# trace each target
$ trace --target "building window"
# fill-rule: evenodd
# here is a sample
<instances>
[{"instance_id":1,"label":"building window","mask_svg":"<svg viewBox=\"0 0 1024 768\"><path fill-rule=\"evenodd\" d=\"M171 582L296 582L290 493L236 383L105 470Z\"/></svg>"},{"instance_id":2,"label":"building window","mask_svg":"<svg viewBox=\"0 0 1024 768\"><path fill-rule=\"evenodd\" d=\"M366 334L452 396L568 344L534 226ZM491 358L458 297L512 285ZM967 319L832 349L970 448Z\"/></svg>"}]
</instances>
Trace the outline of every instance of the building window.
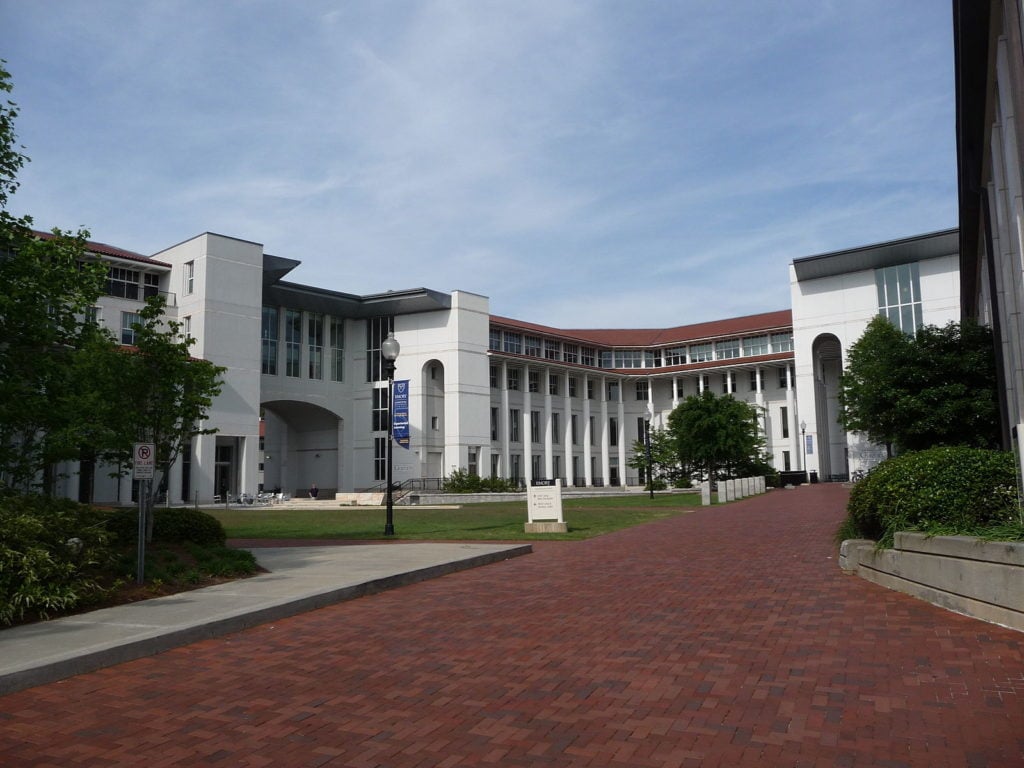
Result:
<instances>
[{"instance_id":1,"label":"building window","mask_svg":"<svg viewBox=\"0 0 1024 768\"><path fill-rule=\"evenodd\" d=\"M377 481L385 481L387 478L386 474L387 464L387 437L376 437L374 440L374 479Z\"/></svg>"},{"instance_id":2,"label":"building window","mask_svg":"<svg viewBox=\"0 0 1024 768\"><path fill-rule=\"evenodd\" d=\"M878 299L878 310L880 315L887 317L892 324L907 334L914 334L922 324L921 296L918 264L914 262L875 270L875 276Z\"/></svg>"},{"instance_id":3,"label":"building window","mask_svg":"<svg viewBox=\"0 0 1024 768\"><path fill-rule=\"evenodd\" d=\"M563 343L562 348L563 362L577 364L579 360L579 346L574 344Z\"/></svg>"},{"instance_id":4,"label":"building window","mask_svg":"<svg viewBox=\"0 0 1024 768\"><path fill-rule=\"evenodd\" d=\"M595 399L595 390L594 381L590 378L587 382L587 399L591 400Z\"/></svg>"},{"instance_id":5,"label":"building window","mask_svg":"<svg viewBox=\"0 0 1024 768\"><path fill-rule=\"evenodd\" d=\"M736 382L734 374L728 372L722 375L722 392L725 394L731 394L736 392Z\"/></svg>"},{"instance_id":6,"label":"building window","mask_svg":"<svg viewBox=\"0 0 1024 768\"><path fill-rule=\"evenodd\" d=\"M613 362L614 358L612 350L602 350L599 354L598 367L605 369L609 369L613 367Z\"/></svg>"},{"instance_id":7,"label":"building window","mask_svg":"<svg viewBox=\"0 0 1024 768\"><path fill-rule=\"evenodd\" d=\"M157 274L146 273L142 276L144 281L143 288L143 297L147 299L158 295L159 291L160 276Z\"/></svg>"},{"instance_id":8,"label":"building window","mask_svg":"<svg viewBox=\"0 0 1024 768\"><path fill-rule=\"evenodd\" d=\"M786 450L782 452L783 459L784 471L791 471L791 462L790 451Z\"/></svg>"},{"instance_id":9,"label":"building window","mask_svg":"<svg viewBox=\"0 0 1024 768\"><path fill-rule=\"evenodd\" d=\"M744 356L750 356L768 354L769 348L769 338L766 334L761 336L743 338L742 343Z\"/></svg>"},{"instance_id":10,"label":"building window","mask_svg":"<svg viewBox=\"0 0 1024 768\"><path fill-rule=\"evenodd\" d=\"M788 376L789 366L785 366L778 369L778 382L779 388L784 389L788 388Z\"/></svg>"},{"instance_id":11,"label":"building window","mask_svg":"<svg viewBox=\"0 0 1024 768\"><path fill-rule=\"evenodd\" d=\"M612 381L607 384L607 400L617 402L619 398L619 383L616 381Z\"/></svg>"},{"instance_id":12,"label":"building window","mask_svg":"<svg viewBox=\"0 0 1024 768\"><path fill-rule=\"evenodd\" d=\"M578 381L576 377L568 377L568 392L570 397L573 398L577 397L578 393Z\"/></svg>"},{"instance_id":13,"label":"building window","mask_svg":"<svg viewBox=\"0 0 1024 768\"><path fill-rule=\"evenodd\" d=\"M670 348L664 351L665 364L668 366L673 366L686 364L686 347L677 347L673 348Z\"/></svg>"},{"instance_id":14,"label":"building window","mask_svg":"<svg viewBox=\"0 0 1024 768\"><path fill-rule=\"evenodd\" d=\"M548 394L550 395L557 396L559 393L559 379L557 375L553 375L550 373L548 373Z\"/></svg>"},{"instance_id":15,"label":"building window","mask_svg":"<svg viewBox=\"0 0 1024 768\"><path fill-rule=\"evenodd\" d=\"M556 361L560 359L560 346L559 342L551 340L544 340L544 355L545 359Z\"/></svg>"},{"instance_id":16,"label":"building window","mask_svg":"<svg viewBox=\"0 0 1024 768\"><path fill-rule=\"evenodd\" d=\"M537 411L530 411L531 442L536 443L541 442L540 427L540 413Z\"/></svg>"},{"instance_id":17,"label":"building window","mask_svg":"<svg viewBox=\"0 0 1024 768\"><path fill-rule=\"evenodd\" d=\"M540 357L542 347L540 338L535 336L525 336L525 355L533 357Z\"/></svg>"},{"instance_id":18,"label":"building window","mask_svg":"<svg viewBox=\"0 0 1024 768\"><path fill-rule=\"evenodd\" d=\"M555 445L560 443L560 413L551 413L551 419L552 441Z\"/></svg>"},{"instance_id":19,"label":"building window","mask_svg":"<svg viewBox=\"0 0 1024 768\"><path fill-rule=\"evenodd\" d=\"M498 370L499 370L497 365L489 365L489 370L490 386L493 390L498 388Z\"/></svg>"},{"instance_id":20,"label":"building window","mask_svg":"<svg viewBox=\"0 0 1024 768\"><path fill-rule=\"evenodd\" d=\"M793 336L792 332L783 332L771 334L771 351L775 353L789 351L793 351Z\"/></svg>"},{"instance_id":21,"label":"building window","mask_svg":"<svg viewBox=\"0 0 1024 768\"><path fill-rule=\"evenodd\" d=\"M262 311L261 336L262 337L261 370L262 374L277 375L277 369L279 329L278 308L263 306Z\"/></svg>"},{"instance_id":22,"label":"building window","mask_svg":"<svg viewBox=\"0 0 1024 768\"><path fill-rule=\"evenodd\" d=\"M700 393L710 390L710 375L708 374L701 375L699 380L700 386Z\"/></svg>"},{"instance_id":23,"label":"building window","mask_svg":"<svg viewBox=\"0 0 1024 768\"><path fill-rule=\"evenodd\" d=\"M531 458L532 474L533 479L544 479L542 472L541 461L542 457L538 454L534 454Z\"/></svg>"},{"instance_id":24,"label":"building window","mask_svg":"<svg viewBox=\"0 0 1024 768\"><path fill-rule=\"evenodd\" d=\"M439 416L431 416L431 430L436 432L439 428Z\"/></svg>"},{"instance_id":25,"label":"building window","mask_svg":"<svg viewBox=\"0 0 1024 768\"><path fill-rule=\"evenodd\" d=\"M393 330L393 316L378 316L370 318L366 321L367 337L366 375L368 382L383 381L387 379L380 350L381 344Z\"/></svg>"},{"instance_id":26,"label":"building window","mask_svg":"<svg viewBox=\"0 0 1024 768\"><path fill-rule=\"evenodd\" d=\"M302 334L302 314L300 310L286 309L285 314L286 377L301 377L300 367Z\"/></svg>"},{"instance_id":27,"label":"building window","mask_svg":"<svg viewBox=\"0 0 1024 768\"><path fill-rule=\"evenodd\" d=\"M712 361L713 357L712 343L689 345L689 359L691 363Z\"/></svg>"},{"instance_id":28,"label":"building window","mask_svg":"<svg viewBox=\"0 0 1024 768\"><path fill-rule=\"evenodd\" d=\"M187 340L192 338L192 318L190 315L183 317L181 330L183 339Z\"/></svg>"},{"instance_id":29,"label":"building window","mask_svg":"<svg viewBox=\"0 0 1024 768\"><path fill-rule=\"evenodd\" d=\"M324 335L323 331L324 323L322 314L309 314L307 321L308 365L308 374L310 379L318 380L323 378L323 355Z\"/></svg>"},{"instance_id":30,"label":"building window","mask_svg":"<svg viewBox=\"0 0 1024 768\"><path fill-rule=\"evenodd\" d=\"M331 380L338 382L344 381L344 320L336 317L330 317L330 329L329 333L330 337L331 353Z\"/></svg>"},{"instance_id":31,"label":"building window","mask_svg":"<svg viewBox=\"0 0 1024 768\"><path fill-rule=\"evenodd\" d=\"M571 441L572 445L579 445L578 432L578 416L575 414L571 414L570 419Z\"/></svg>"},{"instance_id":32,"label":"building window","mask_svg":"<svg viewBox=\"0 0 1024 768\"><path fill-rule=\"evenodd\" d=\"M719 360L739 357L740 352L739 347L739 339L732 339L715 342L715 358Z\"/></svg>"},{"instance_id":33,"label":"building window","mask_svg":"<svg viewBox=\"0 0 1024 768\"><path fill-rule=\"evenodd\" d=\"M387 421L388 409L388 389L384 387L382 388L376 388L372 390L372 432L387 431L388 427Z\"/></svg>"},{"instance_id":34,"label":"building window","mask_svg":"<svg viewBox=\"0 0 1024 768\"><path fill-rule=\"evenodd\" d=\"M195 261L189 261L184 264L184 295L190 295L194 293L195 283Z\"/></svg>"},{"instance_id":35,"label":"building window","mask_svg":"<svg viewBox=\"0 0 1024 768\"><path fill-rule=\"evenodd\" d=\"M497 453L491 453L491 468L490 477L494 479L498 478L500 469L500 455Z\"/></svg>"},{"instance_id":36,"label":"building window","mask_svg":"<svg viewBox=\"0 0 1024 768\"><path fill-rule=\"evenodd\" d=\"M520 370L517 368L508 368L507 383L507 389L518 391L520 388Z\"/></svg>"},{"instance_id":37,"label":"building window","mask_svg":"<svg viewBox=\"0 0 1024 768\"><path fill-rule=\"evenodd\" d=\"M539 393L539 372L535 371L530 371L528 374L528 391L532 393Z\"/></svg>"},{"instance_id":38,"label":"building window","mask_svg":"<svg viewBox=\"0 0 1024 768\"><path fill-rule=\"evenodd\" d=\"M596 356L596 350L593 348L585 346L581 348L581 363L587 366L594 367Z\"/></svg>"},{"instance_id":39,"label":"building window","mask_svg":"<svg viewBox=\"0 0 1024 768\"><path fill-rule=\"evenodd\" d=\"M644 353L644 368L660 368L662 365L661 354L659 350L646 350Z\"/></svg>"},{"instance_id":40,"label":"building window","mask_svg":"<svg viewBox=\"0 0 1024 768\"><path fill-rule=\"evenodd\" d=\"M784 406L780 408L781 434L783 438L788 438L790 433L788 413L788 407Z\"/></svg>"},{"instance_id":41,"label":"building window","mask_svg":"<svg viewBox=\"0 0 1024 768\"><path fill-rule=\"evenodd\" d=\"M505 331L504 336L504 349L505 353L522 354L522 335L518 333L513 333Z\"/></svg>"},{"instance_id":42,"label":"building window","mask_svg":"<svg viewBox=\"0 0 1024 768\"><path fill-rule=\"evenodd\" d=\"M610 446L614 447L618 445L618 421L616 417L609 418L609 440Z\"/></svg>"},{"instance_id":43,"label":"building window","mask_svg":"<svg viewBox=\"0 0 1024 768\"><path fill-rule=\"evenodd\" d=\"M106 294L111 296L137 300L139 296L139 272L121 267L109 266L106 284Z\"/></svg>"},{"instance_id":44,"label":"building window","mask_svg":"<svg viewBox=\"0 0 1024 768\"><path fill-rule=\"evenodd\" d=\"M90 306L85 308L84 317L86 323L92 325L98 325L102 324L102 308L99 306Z\"/></svg>"},{"instance_id":45,"label":"building window","mask_svg":"<svg viewBox=\"0 0 1024 768\"><path fill-rule=\"evenodd\" d=\"M649 382L646 380L636 381L635 389L636 387L636 400L641 401L647 401L649 396Z\"/></svg>"},{"instance_id":46,"label":"building window","mask_svg":"<svg viewBox=\"0 0 1024 768\"><path fill-rule=\"evenodd\" d=\"M643 364L643 352L640 350L616 350L615 357L614 367L619 368L628 369L641 368Z\"/></svg>"},{"instance_id":47,"label":"building window","mask_svg":"<svg viewBox=\"0 0 1024 768\"><path fill-rule=\"evenodd\" d=\"M128 345L134 345L136 342L137 332L135 326L142 325L142 318L138 313L128 312L121 312L121 344Z\"/></svg>"},{"instance_id":48,"label":"building window","mask_svg":"<svg viewBox=\"0 0 1024 768\"><path fill-rule=\"evenodd\" d=\"M519 409L510 409L510 425L509 423L510 433L509 437L511 442L520 442L520 413Z\"/></svg>"},{"instance_id":49,"label":"building window","mask_svg":"<svg viewBox=\"0 0 1024 768\"><path fill-rule=\"evenodd\" d=\"M590 416L588 421L589 429L589 442L591 446L596 446L596 441L595 420L593 416Z\"/></svg>"},{"instance_id":50,"label":"building window","mask_svg":"<svg viewBox=\"0 0 1024 768\"><path fill-rule=\"evenodd\" d=\"M489 333L489 349L495 351L501 351L501 330L491 327Z\"/></svg>"},{"instance_id":51,"label":"building window","mask_svg":"<svg viewBox=\"0 0 1024 768\"><path fill-rule=\"evenodd\" d=\"M750 391L756 393L760 391L759 384L759 371L757 370L750 371L750 376L749 383Z\"/></svg>"},{"instance_id":52,"label":"building window","mask_svg":"<svg viewBox=\"0 0 1024 768\"><path fill-rule=\"evenodd\" d=\"M491 407L490 414L491 440L496 442L499 438L499 409L496 407Z\"/></svg>"}]
</instances>

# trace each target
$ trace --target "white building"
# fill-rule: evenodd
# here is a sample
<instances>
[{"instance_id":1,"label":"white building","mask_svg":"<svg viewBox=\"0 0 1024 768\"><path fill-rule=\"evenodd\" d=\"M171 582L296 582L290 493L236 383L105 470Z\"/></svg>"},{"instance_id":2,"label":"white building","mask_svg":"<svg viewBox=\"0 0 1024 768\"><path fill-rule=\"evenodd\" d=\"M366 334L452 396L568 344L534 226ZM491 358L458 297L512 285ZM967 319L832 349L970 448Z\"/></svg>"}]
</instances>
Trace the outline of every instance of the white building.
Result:
<instances>
[{"instance_id":1,"label":"white building","mask_svg":"<svg viewBox=\"0 0 1024 768\"><path fill-rule=\"evenodd\" d=\"M260 244L207 233L147 257L96 243L91 251L110 265L108 287L97 316L126 344L132 341L131 324L145 297L158 290L168 295L168 311L196 341L193 353L228 369L206 425L218 431L198 438L168 475L170 501L210 501L220 493L253 493L261 486L296 494L316 482L322 495L381 487L386 475L387 381L381 363L380 342L392 331L401 345L395 379L408 382L410 446L394 448L394 481L437 481L455 469L521 481L561 478L567 486L637 485L643 481L628 465L649 414L654 428L665 426L669 412L686 397L707 389L759 405L768 458L778 470L811 470L827 481L878 461L878 449L842 432L836 421L836 388L844 354L879 310L905 324L944 323L958 316L957 232L953 230L869 247L798 259L791 266L792 309L672 328L623 330L559 329L490 314L488 298L464 291L442 293L424 288L360 296L285 281L297 261L265 254ZM68 466L59 491L73 498L129 502L133 493L131 481L109 479L107 468Z\"/></svg>"}]
</instances>

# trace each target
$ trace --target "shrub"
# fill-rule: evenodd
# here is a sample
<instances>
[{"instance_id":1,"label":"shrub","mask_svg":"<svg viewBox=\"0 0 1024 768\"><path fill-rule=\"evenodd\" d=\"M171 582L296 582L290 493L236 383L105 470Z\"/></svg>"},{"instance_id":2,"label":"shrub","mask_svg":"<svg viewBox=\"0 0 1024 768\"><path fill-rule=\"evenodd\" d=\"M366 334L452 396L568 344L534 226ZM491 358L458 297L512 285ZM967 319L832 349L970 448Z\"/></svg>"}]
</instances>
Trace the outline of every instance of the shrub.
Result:
<instances>
[{"instance_id":1,"label":"shrub","mask_svg":"<svg viewBox=\"0 0 1024 768\"><path fill-rule=\"evenodd\" d=\"M220 521L208 514L190 507L158 508L153 509L154 518L153 542L190 542L198 544L224 546L226 539L226 533ZM107 526L121 544L136 543L138 534L138 509L120 509L109 513Z\"/></svg>"},{"instance_id":2,"label":"shrub","mask_svg":"<svg viewBox=\"0 0 1024 768\"><path fill-rule=\"evenodd\" d=\"M10 624L25 617L26 613L47 617L54 612L67 610L96 601L107 592L98 579L114 560L110 536L105 525L105 512L64 499L8 493L0 496L0 576L0 624Z\"/></svg>"},{"instance_id":3,"label":"shrub","mask_svg":"<svg viewBox=\"0 0 1024 768\"><path fill-rule=\"evenodd\" d=\"M845 528L886 546L891 545L894 533L901 530L969 534L980 528L1009 524L1019 520L1016 490L1016 471L1012 453L962 447L941 447L902 455L879 464L854 486L847 508L848 518Z\"/></svg>"}]
</instances>

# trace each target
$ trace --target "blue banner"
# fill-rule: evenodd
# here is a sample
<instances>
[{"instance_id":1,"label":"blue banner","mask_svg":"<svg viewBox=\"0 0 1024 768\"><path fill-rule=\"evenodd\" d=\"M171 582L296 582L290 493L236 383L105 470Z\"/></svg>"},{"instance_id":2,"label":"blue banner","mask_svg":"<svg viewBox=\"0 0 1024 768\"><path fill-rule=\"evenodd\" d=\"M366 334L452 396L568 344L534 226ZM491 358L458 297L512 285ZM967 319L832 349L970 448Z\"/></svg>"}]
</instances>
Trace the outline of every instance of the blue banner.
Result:
<instances>
[{"instance_id":1,"label":"blue banner","mask_svg":"<svg viewBox=\"0 0 1024 768\"><path fill-rule=\"evenodd\" d=\"M394 440L405 449L409 449L410 445L409 418L409 405L408 400L409 380L394 380L393 385L392 424L392 431Z\"/></svg>"}]
</instances>

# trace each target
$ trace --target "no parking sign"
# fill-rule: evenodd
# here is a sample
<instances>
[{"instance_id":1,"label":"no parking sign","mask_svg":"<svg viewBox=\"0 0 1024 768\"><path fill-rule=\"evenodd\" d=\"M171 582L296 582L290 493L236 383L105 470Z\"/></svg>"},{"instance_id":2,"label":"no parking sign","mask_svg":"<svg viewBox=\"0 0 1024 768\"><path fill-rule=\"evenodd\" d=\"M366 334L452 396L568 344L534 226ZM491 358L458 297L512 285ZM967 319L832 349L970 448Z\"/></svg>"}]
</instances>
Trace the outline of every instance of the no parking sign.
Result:
<instances>
[{"instance_id":1,"label":"no parking sign","mask_svg":"<svg viewBox=\"0 0 1024 768\"><path fill-rule=\"evenodd\" d=\"M154 478L156 457L155 444L149 443L135 443L133 449L133 479L140 480L146 479L150 480Z\"/></svg>"}]
</instances>

